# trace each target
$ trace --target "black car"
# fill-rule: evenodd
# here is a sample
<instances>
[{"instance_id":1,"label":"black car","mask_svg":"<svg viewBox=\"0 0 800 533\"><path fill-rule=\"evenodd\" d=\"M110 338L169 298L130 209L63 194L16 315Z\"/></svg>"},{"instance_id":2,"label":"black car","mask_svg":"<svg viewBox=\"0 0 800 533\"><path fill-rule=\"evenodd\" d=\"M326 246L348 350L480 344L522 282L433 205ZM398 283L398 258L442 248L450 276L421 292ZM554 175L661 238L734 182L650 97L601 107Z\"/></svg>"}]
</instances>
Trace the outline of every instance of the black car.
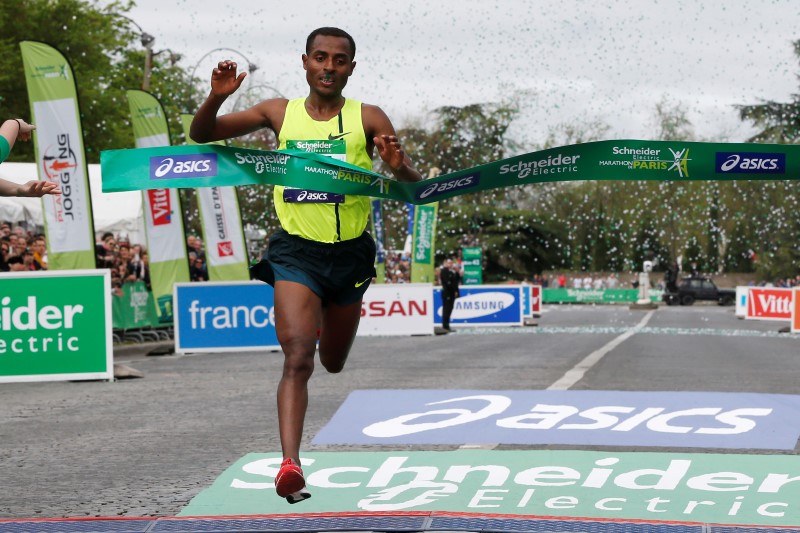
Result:
<instances>
[{"instance_id":1,"label":"black car","mask_svg":"<svg viewBox=\"0 0 800 533\"><path fill-rule=\"evenodd\" d=\"M676 292L665 291L661 299L668 305L693 305L695 301L715 301L720 305L733 305L735 302L736 293L735 289L721 289L717 287L711 279L704 277L686 277L680 281Z\"/></svg>"}]
</instances>

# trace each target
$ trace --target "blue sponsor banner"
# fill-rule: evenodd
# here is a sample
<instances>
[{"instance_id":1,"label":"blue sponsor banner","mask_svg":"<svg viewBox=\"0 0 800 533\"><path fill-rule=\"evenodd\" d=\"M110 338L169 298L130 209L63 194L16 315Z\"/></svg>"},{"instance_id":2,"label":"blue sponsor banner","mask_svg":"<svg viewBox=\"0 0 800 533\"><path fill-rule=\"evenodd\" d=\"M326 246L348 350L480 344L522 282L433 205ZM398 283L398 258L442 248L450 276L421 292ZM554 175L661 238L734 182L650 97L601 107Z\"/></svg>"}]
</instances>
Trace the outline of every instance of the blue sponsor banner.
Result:
<instances>
[{"instance_id":1,"label":"blue sponsor banner","mask_svg":"<svg viewBox=\"0 0 800 533\"><path fill-rule=\"evenodd\" d=\"M353 391L331 420L314 438L314 445L344 444L349 445L453 445L476 444L639 446L793 450L800 435L800 396L746 393L587 391L378 390Z\"/></svg>"},{"instance_id":2,"label":"blue sponsor banner","mask_svg":"<svg viewBox=\"0 0 800 533\"><path fill-rule=\"evenodd\" d=\"M259 282L208 282L204 283L177 283L174 287L175 333L176 353L211 351L243 351L257 349L276 349L280 348L274 325L274 294L272 286Z\"/></svg>"},{"instance_id":3,"label":"blue sponsor banner","mask_svg":"<svg viewBox=\"0 0 800 533\"><path fill-rule=\"evenodd\" d=\"M731 152L716 152L715 168L717 173L742 174L753 174L757 173L778 174L784 174L786 167L786 155L782 153Z\"/></svg>"},{"instance_id":4,"label":"blue sponsor banner","mask_svg":"<svg viewBox=\"0 0 800 533\"><path fill-rule=\"evenodd\" d=\"M460 297L456 299L450 322L450 326L510 326L523 324L523 286L491 285L471 285L459 287ZM442 305L441 288L437 287L434 290L434 324L441 326L442 322Z\"/></svg>"},{"instance_id":5,"label":"blue sponsor banner","mask_svg":"<svg viewBox=\"0 0 800 533\"><path fill-rule=\"evenodd\" d=\"M523 285L521 293L522 299L522 309L523 317L528 317L532 316L531 301L531 285Z\"/></svg>"},{"instance_id":6,"label":"blue sponsor banner","mask_svg":"<svg viewBox=\"0 0 800 533\"><path fill-rule=\"evenodd\" d=\"M218 168L217 153L206 153L202 154L196 154L150 157L150 179L156 179L186 178L199 177L216 177Z\"/></svg>"}]
</instances>

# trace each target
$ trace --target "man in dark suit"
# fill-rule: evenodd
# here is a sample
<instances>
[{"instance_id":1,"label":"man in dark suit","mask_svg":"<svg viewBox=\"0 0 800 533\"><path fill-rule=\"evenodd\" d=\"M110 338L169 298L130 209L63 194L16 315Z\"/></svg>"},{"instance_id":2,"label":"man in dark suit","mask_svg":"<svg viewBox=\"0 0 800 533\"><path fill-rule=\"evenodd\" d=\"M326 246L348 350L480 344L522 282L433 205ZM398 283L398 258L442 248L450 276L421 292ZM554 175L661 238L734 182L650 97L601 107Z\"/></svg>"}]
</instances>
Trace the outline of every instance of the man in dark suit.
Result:
<instances>
[{"instance_id":1,"label":"man in dark suit","mask_svg":"<svg viewBox=\"0 0 800 533\"><path fill-rule=\"evenodd\" d=\"M454 305L455 299L459 297L459 285L461 278L461 272L448 257L440 271L440 281L442 289L442 300L443 304L442 317L442 325L445 330L450 331L450 319Z\"/></svg>"}]
</instances>

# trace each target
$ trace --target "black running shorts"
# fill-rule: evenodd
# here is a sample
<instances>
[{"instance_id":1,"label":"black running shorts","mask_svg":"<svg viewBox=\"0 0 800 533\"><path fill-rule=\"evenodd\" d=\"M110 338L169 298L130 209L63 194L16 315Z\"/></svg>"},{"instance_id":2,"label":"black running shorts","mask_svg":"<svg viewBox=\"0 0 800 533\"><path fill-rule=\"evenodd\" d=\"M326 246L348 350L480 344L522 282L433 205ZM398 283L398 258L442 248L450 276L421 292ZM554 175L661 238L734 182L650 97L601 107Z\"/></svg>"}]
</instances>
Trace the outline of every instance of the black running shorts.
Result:
<instances>
[{"instance_id":1,"label":"black running shorts","mask_svg":"<svg viewBox=\"0 0 800 533\"><path fill-rule=\"evenodd\" d=\"M280 229L270 238L267 252L260 262L251 268L252 277L266 282L274 286L276 281L290 281L299 283L308 287L321 298L324 305L330 302L341 306L348 305L361 300L376 273L374 265L376 253L376 246L370 234L366 231L359 238L333 243L323 243L288 234L285 230Z\"/></svg>"}]
</instances>

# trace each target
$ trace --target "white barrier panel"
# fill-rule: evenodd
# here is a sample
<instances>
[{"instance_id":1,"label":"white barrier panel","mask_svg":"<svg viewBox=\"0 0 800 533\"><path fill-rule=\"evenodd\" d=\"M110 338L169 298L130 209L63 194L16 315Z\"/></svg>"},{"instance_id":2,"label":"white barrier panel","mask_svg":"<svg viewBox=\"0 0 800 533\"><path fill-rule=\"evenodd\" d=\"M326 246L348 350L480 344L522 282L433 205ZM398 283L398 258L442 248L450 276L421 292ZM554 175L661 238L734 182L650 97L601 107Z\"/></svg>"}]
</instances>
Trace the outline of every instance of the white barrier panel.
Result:
<instances>
[{"instance_id":1,"label":"white barrier panel","mask_svg":"<svg viewBox=\"0 0 800 533\"><path fill-rule=\"evenodd\" d=\"M746 317L747 313L747 296L749 287L745 286L736 286L735 316L740 317Z\"/></svg>"},{"instance_id":2,"label":"white barrier panel","mask_svg":"<svg viewBox=\"0 0 800 533\"><path fill-rule=\"evenodd\" d=\"M431 284L371 284L365 294L363 300L361 316L357 336L372 336L433 335L434 331L433 304L433 288Z\"/></svg>"},{"instance_id":3,"label":"white barrier panel","mask_svg":"<svg viewBox=\"0 0 800 533\"><path fill-rule=\"evenodd\" d=\"M747 296L747 310L746 319L791 321L792 288L749 288Z\"/></svg>"}]
</instances>

